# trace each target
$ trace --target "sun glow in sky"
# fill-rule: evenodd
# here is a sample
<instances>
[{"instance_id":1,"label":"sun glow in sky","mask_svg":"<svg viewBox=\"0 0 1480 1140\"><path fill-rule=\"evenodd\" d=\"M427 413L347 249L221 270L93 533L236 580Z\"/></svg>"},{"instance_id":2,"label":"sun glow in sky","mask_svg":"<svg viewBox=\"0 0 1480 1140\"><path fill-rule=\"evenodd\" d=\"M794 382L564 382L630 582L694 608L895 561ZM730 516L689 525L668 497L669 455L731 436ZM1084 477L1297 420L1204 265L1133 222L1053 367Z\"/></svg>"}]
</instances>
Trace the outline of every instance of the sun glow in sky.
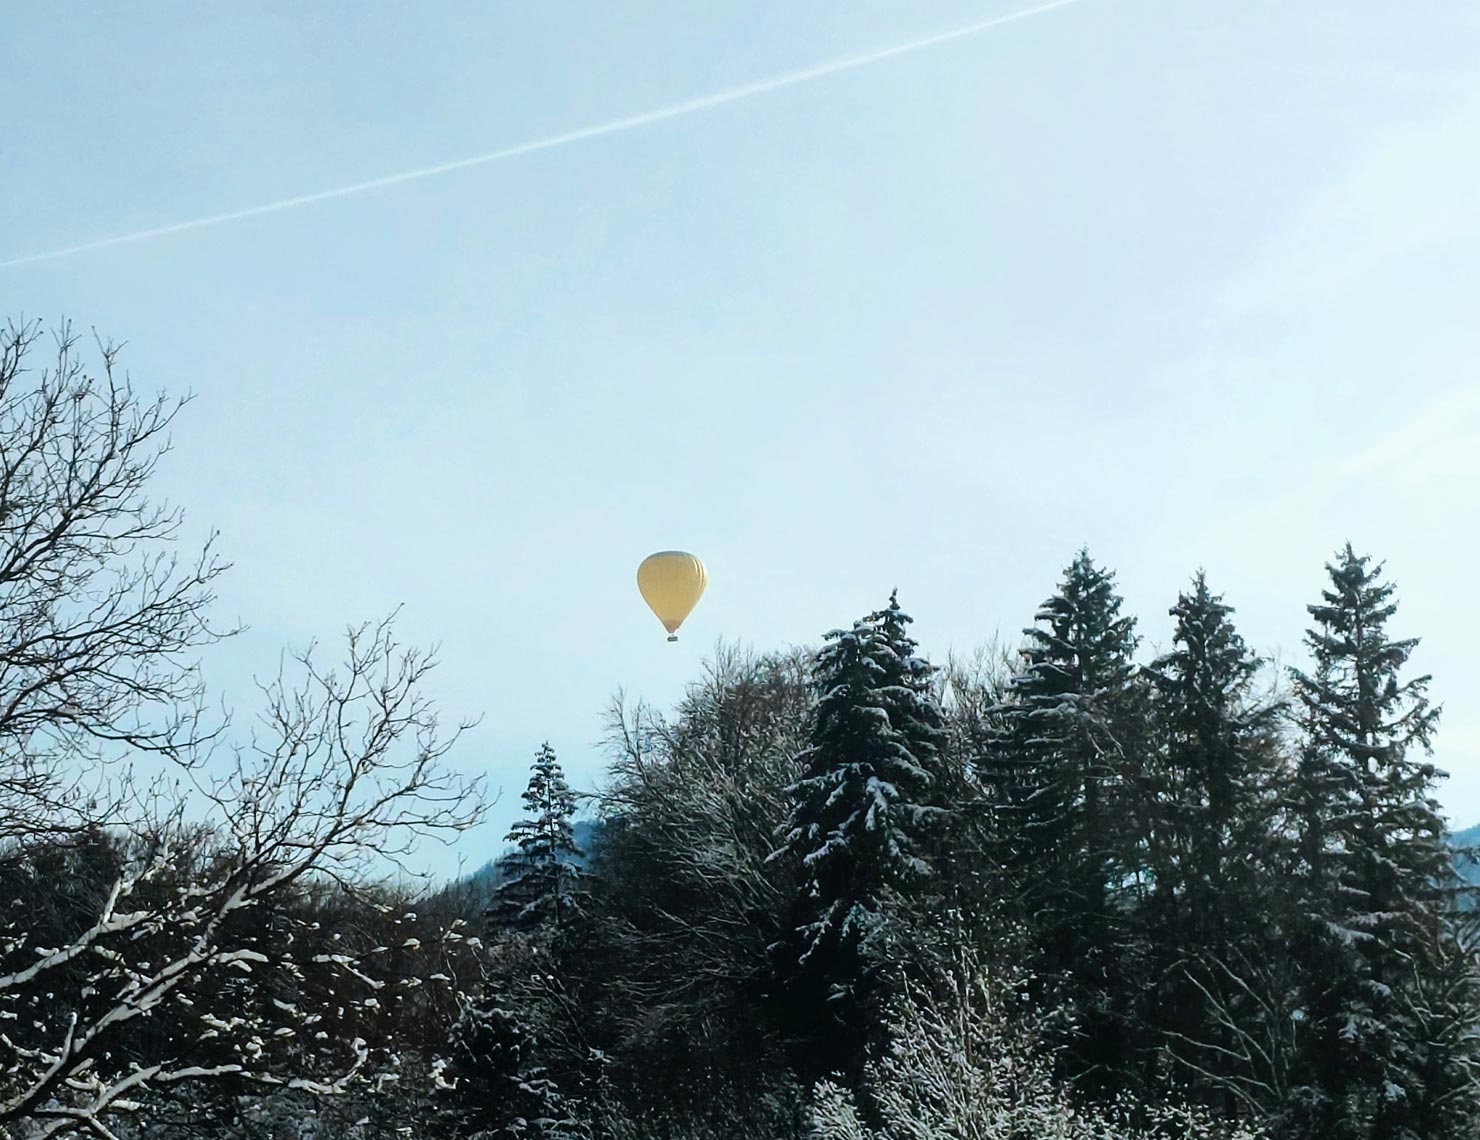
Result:
<instances>
[{"instance_id":1,"label":"sun glow in sky","mask_svg":"<svg viewBox=\"0 0 1480 1140\"><path fill-rule=\"evenodd\" d=\"M1413 660L1446 707L1436 753L1453 776L1441 794L1458 826L1480 820L1480 608L1473 603L1480 448L1480 10L1457 0L1395 11L1389 3L1083 0L901 54L890 50L1035 7L996 0L710 4L447 3L424 6L19 4L0 46L0 262L243 211L235 220L0 268L0 315L63 318L129 343L123 359L140 387L195 391L157 489L186 507L195 534L219 527L232 570L218 606L253 628L207 657L210 674L248 721L254 676L274 672L280 652L403 605L402 636L443 647L431 688L449 717L484 714L451 758L505 791L486 828L426 860L440 874L498 851L536 746L548 737L581 788L600 779L603 709L617 688L669 705L718 637L764 647L807 642L883 603L895 585L929 656L1016 636L1081 543L1114 569L1151 655L1171 635L1166 610L1198 565L1232 605L1251 645L1292 665L1326 559L1345 541L1387 560L1402 601L1394 632L1424 639ZM674 646L638 598L632 574L644 554L676 547L702 554L710 589ZM272 212L255 208L576 134L580 139ZM759 91L771 79L874 54L868 63Z\"/></svg>"}]
</instances>

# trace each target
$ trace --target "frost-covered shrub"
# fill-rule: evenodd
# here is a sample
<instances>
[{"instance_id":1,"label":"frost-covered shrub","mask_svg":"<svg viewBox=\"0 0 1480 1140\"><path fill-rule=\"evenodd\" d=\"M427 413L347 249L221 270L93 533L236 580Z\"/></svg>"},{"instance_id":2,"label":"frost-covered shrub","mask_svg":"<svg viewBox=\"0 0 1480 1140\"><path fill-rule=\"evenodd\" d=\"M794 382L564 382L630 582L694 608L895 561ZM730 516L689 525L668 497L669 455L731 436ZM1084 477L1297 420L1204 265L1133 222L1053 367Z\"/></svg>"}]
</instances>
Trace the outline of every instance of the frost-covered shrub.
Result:
<instances>
[{"instance_id":1,"label":"frost-covered shrub","mask_svg":"<svg viewBox=\"0 0 1480 1140\"><path fill-rule=\"evenodd\" d=\"M1180 1140L1256 1140L1257 1133L1207 1119L1191 1109L1173 1105L1136 1105L1088 1106L1077 1103L1053 1076L1051 1061L1030 1029L1014 1024L1004 1011L997 991L980 970L972 970L957 990L942 1001L917 993L895 1002L888 1053L870 1064L858 1097L825 1080L813 1089L810 1140L1151 1140L1165 1137Z\"/></svg>"},{"instance_id":2,"label":"frost-covered shrub","mask_svg":"<svg viewBox=\"0 0 1480 1140\"><path fill-rule=\"evenodd\" d=\"M860 1119L851 1093L832 1082L824 1080L818 1083L815 1089L811 1109L811 1126L807 1140L872 1140L872 1134Z\"/></svg>"}]
</instances>

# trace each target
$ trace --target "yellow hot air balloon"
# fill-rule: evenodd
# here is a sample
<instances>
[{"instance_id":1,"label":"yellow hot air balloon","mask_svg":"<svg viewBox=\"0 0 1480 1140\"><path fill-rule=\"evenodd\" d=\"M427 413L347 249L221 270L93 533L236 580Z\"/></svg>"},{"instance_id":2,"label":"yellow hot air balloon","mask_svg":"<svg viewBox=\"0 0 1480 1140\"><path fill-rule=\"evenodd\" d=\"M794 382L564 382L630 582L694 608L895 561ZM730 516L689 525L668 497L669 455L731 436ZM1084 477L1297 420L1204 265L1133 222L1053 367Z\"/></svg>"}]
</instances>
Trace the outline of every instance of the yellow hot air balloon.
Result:
<instances>
[{"instance_id":1,"label":"yellow hot air balloon","mask_svg":"<svg viewBox=\"0 0 1480 1140\"><path fill-rule=\"evenodd\" d=\"M695 555L680 551L663 551L648 556L637 569L637 583L643 598L670 634L667 641L677 641L677 630L699 601L707 584L707 573L701 560Z\"/></svg>"}]
</instances>

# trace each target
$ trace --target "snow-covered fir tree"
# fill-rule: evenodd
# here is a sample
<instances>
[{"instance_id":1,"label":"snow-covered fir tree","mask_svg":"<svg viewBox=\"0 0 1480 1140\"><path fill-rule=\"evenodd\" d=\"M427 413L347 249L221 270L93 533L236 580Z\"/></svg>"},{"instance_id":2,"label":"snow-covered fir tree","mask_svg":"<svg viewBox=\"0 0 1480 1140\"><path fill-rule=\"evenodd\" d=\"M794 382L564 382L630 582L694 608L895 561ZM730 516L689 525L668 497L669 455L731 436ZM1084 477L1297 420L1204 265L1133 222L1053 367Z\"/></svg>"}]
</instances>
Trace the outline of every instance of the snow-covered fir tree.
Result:
<instances>
[{"instance_id":1,"label":"snow-covered fir tree","mask_svg":"<svg viewBox=\"0 0 1480 1140\"><path fill-rule=\"evenodd\" d=\"M506 837L516 848L497 864L502 876L488 911L499 934L490 953L483 991L464 1004L450 1034L448 1114L459 1121L469 1140L522 1137L532 1140L575 1140L589 1135L575 1119L580 1110L569 1055L556 1028L574 1019L565 980L579 971L577 946L588 896L572 822L576 801L553 749L547 741L537 751L523 798L526 816L514 824Z\"/></svg>"},{"instance_id":2,"label":"snow-covered fir tree","mask_svg":"<svg viewBox=\"0 0 1480 1140\"><path fill-rule=\"evenodd\" d=\"M1477 1028L1472 986L1460 985L1473 960L1452 976L1457 883L1434 786L1443 776L1428 757L1439 712L1426 698L1429 676L1401 676L1418 640L1390 638L1386 626L1396 611L1393 583L1382 581L1382 567L1347 546L1328 567L1330 584L1319 603L1308 607L1314 623L1305 638L1314 662L1310 672L1292 671L1305 734L1292 801L1299 817L1302 919L1298 944L1304 981L1303 1040L1308 1081L1296 1100L1304 1134L1329 1139L1429 1140L1475 1136L1473 1046L1436 1056L1438 1024L1456 1021ZM1458 1112L1455 1089L1468 1087L1469 1108Z\"/></svg>"},{"instance_id":3,"label":"snow-covered fir tree","mask_svg":"<svg viewBox=\"0 0 1480 1140\"><path fill-rule=\"evenodd\" d=\"M542 1054L546 1050L538 1032L538 1010L531 1009L526 997L516 994L511 986L494 977L481 999L464 1007L451 1032L449 1046L449 1113L469 1140L522 1137L526 1140L576 1140L584 1135L575 1119L578 1105L564 1094L546 1067Z\"/></svg>"},{"instance_id":4,"label":"snow-covered fir tree","mask_svg":"<svg viewBox=\"0 0 1480 1140\"><path fill-rule=\"evenodd\" d=\"M1270 834L1274 823L1271 782L1275 772L1274 749L1282 706L1277 700L1262 698L1254 689L1263 663L1248 648L1230 620L1234 609L1210 591L1204 573L1196 573L1190 593L1182 593L1170 613L1176 620L1172 650L1152 663L1151 672L1156 688L1155 715L1160 732L1158 840L1168 851L1156 867L1158 887L1177 892L1183 922L1211 933L1230 918L1228 904L1231 890L1246 898L1253 887L1247 882L1268 856Z\"/></svg>"},{"instance_id":5,"label":"snow-covered fir tree","mask_svg":"<svg viewBox=\"0 0 1480 1140\"><path fill-rule=\"evenodd\" d=\"M903 929L904 893L921 891L931 878L930 852L946 809L939 799L937 772L943 729L931 681L934 668L919 656L895 594L886 608L868 615L848 630L831 630L816 660L811 681L817 699L809 744L801 758L804 776L789 789L792 805L778 856L794 856L799 865L795 936L777 947L781 977L790 984L791 1004L803 1021L811 1020L812 1060L823 1068L855 1069L880 1017L884 970L898 958ZM816 1023L818 999L832 1024Z\"/></svg>"},{"instance_id":6,"label":"snow-covered fir tree","mask_svg":"<svg viewBox=\"0 0 1480 1140\"><path fill-rule=\"evenodd\" d=\"M1255 690L1263 662L1249 650L1232 623L1233 608L1211 591L1201 570L1170 612L1176 620L1172 649L1151 664L1157 746L1135 792L1136 811L1144 837L1144 866L1149 883L1139 916L1152 973L1144 1018L1159 1030L1147 1043L1186 1062L1180 1077L1193 1077L1227 1102L1229 1084L1247 1079L1241 1054L1232 1048L1222 1014L1231 1007L1256 1020L1261 1012L1249 1006L1238 967L1246 956L1276 938L1266 885L1277 870L1275 782L1282 769L1278 747L1282 703Z\"/></svg>"},{"instance_id":7,"label":"snow-covered fir tree","mask_svg":"<svg viewBox=\"0 0 1480 1140\"><path fill-rule=\"evenodd\" d=\"M1120 1015L1108 1007L1116 940L1112 893L1125 871L1127 835L1120 816L1125 784L1140 763L1145 720L1132 655L1137 644L1134 618L1122 615L1113 573L1097 566L1083 549L1066 570L1058 592L1042 603L1022 654L1024 668L1009 684L1010 699L998 710L1002 724L983 764L997 797L999 859L1009 871L1025 923L1033 933L1034 971L1046 982L1045 1003L1059 1007L1073 1019L1081 1048L1074 1056L1076 1067L1087 1070L1118 1066L1127 1052Z\"/></svg>"},{"instance_id":8,"label":"snow-covered fir tree","mask_svg":"<svg viewBox=\"0 0 1480 1140\"><path fill-rule=\"evenodd\" d=\"M582 854L575 843L572 822L576 802L554 751L546 741L536 754L523 799L528 816L515 823L506 837L517 849L499 862L503 878L495 890L490 913L496 923L506 928L527 930L549 924L556 932L563 928L580 905L582 869L579 863Z\"/></svg>"},{"instance_id":9,"label":"snow-covered fir tree","mask_svg":"<svg viewBox=\"0 0 1480 1140\"><path fill-rule=\"evenodd\" d=\"M1135 618L1120 615L1121 600L1114 590L1114 573L1096 567L1087 550L1082 550L1065 572L1059 591L1041 604L1034 627L1027 628L1022 671L1009 682L1010 700L1000 709L1005 727L989 760L989 769L998 783L1004 847L1011 863L1024 872L1032 904L1059 905L1063 894L1089 892L1084 904L1101 905L1109 881L1106 796L1118 779L1125 750L1126 710L1134 672ZM1084 879L1071 888L1067 876Z\"/></svg>"}]
</instances>

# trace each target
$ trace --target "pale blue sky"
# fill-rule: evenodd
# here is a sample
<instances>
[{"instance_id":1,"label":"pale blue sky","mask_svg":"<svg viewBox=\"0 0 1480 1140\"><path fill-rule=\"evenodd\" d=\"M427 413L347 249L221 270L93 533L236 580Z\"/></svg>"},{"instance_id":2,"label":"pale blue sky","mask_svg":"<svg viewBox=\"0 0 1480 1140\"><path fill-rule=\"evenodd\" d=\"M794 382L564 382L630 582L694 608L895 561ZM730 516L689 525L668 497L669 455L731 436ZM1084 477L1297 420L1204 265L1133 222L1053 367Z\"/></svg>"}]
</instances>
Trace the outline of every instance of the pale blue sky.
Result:
<instances>
[{"instance_id":1,"label":"pale blue sky","mask_svg":"<svg viewBox=\"0 0 1480 1140\"><path fill-rule=\"evenodd\" d=\"M1166 608L1199 563L1235 607L1250 643L1293 664L1326 557L1346 539L1387 559L1404 601L1396 632L1424 637L1416 659L1446 706L1438 757L1454 774L1442 796L1461 825L1480 819L1480 608L1474 604L1480 441L1480 9L1471 3L1085 0L976 35L625 133L303 208L0 270L0 314L71 318L129 343L125 360L140 385L197 392L159 481L235 563L220 608L254 627L208 662L243 714L252 708L248 677L275 669L278 649L405 604L403 634L444 646L432 689L448 714L486 714L453 758L505 790L489 826L461 850L470 865L498 850L535 748L548 736L582 787L597 780L602 713L616 687L669 705L719 636L763 647L805 642L881 603L896 584L932 657L1018 631L1081 542L1115 569L1149 644L1167 640ZM712 4L634 3L11 4L0 54L0 262L489 152L1029 8L999 0ZM632 572L644 554L678 546L706 558L712 587L674 647L637 597Z\"/></svg>"}]
</instances>

